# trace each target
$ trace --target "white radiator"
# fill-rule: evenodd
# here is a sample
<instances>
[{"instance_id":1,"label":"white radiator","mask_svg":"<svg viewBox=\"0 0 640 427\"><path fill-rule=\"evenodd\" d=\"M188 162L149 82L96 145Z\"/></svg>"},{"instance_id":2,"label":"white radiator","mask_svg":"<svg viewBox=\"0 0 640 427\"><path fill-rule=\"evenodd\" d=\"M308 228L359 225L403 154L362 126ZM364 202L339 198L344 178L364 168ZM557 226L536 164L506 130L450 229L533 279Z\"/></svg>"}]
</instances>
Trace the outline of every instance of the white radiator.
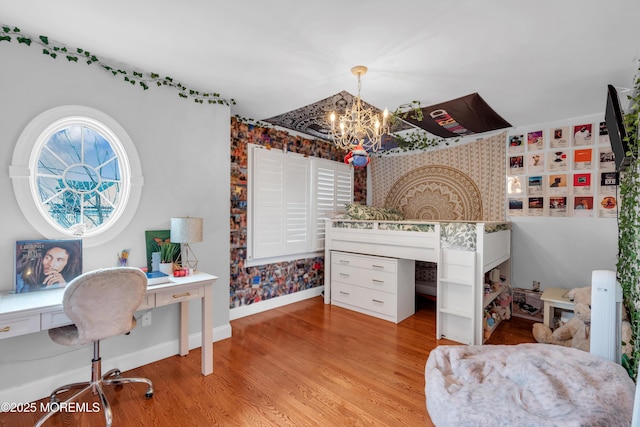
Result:
<instances>
[{"instance_id":1,"label":"white radiator","mask_svg":"<svg viewBox=\"0 0 640 427\"><path fill-rule=\"evenodd\" d=\"M622 289L616 278L616 273L608 270L596 270L592 272L591 293L591 323L590 352L601 357L619 364L621 363L621 335L622 309Z\"/></svg>"}]
</instances>

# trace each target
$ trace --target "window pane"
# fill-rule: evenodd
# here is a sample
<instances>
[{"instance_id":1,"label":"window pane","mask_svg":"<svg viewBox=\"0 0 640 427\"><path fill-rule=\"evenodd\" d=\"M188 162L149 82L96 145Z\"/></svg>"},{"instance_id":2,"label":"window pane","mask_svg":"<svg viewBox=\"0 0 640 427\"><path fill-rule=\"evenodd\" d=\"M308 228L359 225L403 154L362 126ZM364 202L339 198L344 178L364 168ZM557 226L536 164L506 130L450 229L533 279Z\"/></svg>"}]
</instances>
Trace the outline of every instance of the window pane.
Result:
<instances>
[{"instance_id":1,"label":"window pane","mask_svg":"<svg viewBox=\"0 0 640 427\"><path fill-rule=\"evenodd\" d=\"M120 163L111 141L99 131L83 124L67 126L50 135L40 153L36 180L38 195L43 209L55 223L65 229L91 231L108 222L118 205L122 185Z\"/></svg>"}]
</instances>

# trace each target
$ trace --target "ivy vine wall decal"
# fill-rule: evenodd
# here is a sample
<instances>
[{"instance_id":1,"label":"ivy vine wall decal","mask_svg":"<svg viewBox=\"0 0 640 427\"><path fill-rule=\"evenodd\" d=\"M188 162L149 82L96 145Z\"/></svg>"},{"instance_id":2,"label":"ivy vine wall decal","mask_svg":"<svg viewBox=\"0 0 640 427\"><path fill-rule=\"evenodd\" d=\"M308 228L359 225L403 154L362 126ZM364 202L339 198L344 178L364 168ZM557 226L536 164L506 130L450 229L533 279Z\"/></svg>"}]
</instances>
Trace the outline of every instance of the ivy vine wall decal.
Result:
<instances>
[{"instance_id":1,"label":"ivy vine wall decal","mask_svg":"<svg viewBox=\"0 0 640 427\"><path fill-rule=\"evenodd\" d=\"M630 101L628 112L624 118L624 123L626 134L624 138L628 145L629 152L625 154L631 159L631 163L627 169L620 174L620 197L621 203L618 218L619 225L618 236L618 247L617 278L622 287L624 304L628 311L632 329L632 339L633 349L632 360L623 360L623 364L627 369L631 377L637 381L640 358L640 163L638 157L639 142L640 94L640 77L636 77L634 86L633 95L629 97Z\"/></svg>"},{"instance_id":2,"label":"ivy vine wall decal","mask_svg":"<svg viewBox=\"0 0 640 427\"><path fill-rule=\"evenodd\" d=\"M101 68L115 76L121 76L123 81L146 90L152 85L161 86L166 86L176 89L180 98L191 98L195 103L203 104L236 105L235 100L222 98L219 93L211 92L203 92L190 88L168 76L162 77L158 74L123 69L112 66L89 51L79 48L72 48L61 43L56 42L43 35L36 38L22 32L19 28L3 25L0 34L0 42L10 42L14 39L19 43L27 46L38 45L43 48L42 53L54 59L64 57L70 62L84 62L88 65L96 64Z\"/></svg>"}]
</instances>

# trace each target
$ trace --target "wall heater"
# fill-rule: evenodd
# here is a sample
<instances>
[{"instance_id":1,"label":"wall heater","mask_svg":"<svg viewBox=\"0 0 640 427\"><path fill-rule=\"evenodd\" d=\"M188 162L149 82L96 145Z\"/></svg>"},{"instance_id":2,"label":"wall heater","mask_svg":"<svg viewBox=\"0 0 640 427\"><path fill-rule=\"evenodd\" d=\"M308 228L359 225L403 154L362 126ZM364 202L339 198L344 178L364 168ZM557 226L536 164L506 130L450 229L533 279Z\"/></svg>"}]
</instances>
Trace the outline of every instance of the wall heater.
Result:
<instances>
[{"instance_id":1,"label":"wall heater","mask_svg":"<svg viewBox=\"0 0 640 427\"><path fill-rule=\"evenodd\" d=\"M592 272L591 307L590 353L594 354L619 364L621 363L621 347L622 299L622 289L616 278L616 272L607 270L596 270Z\"/></svg>"}]
</instances>

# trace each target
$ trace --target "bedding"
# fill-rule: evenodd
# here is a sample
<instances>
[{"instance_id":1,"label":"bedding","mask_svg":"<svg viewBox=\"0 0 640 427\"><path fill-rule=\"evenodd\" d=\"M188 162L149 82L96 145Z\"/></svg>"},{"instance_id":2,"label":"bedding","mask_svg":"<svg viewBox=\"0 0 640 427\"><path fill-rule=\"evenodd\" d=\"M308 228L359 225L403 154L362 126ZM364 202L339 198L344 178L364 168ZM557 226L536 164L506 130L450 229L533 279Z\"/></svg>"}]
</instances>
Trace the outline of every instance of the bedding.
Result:
<instances>
[{"instance_id":1,"label":"bedding","mask_svg":"<svg viewBox=\"0 0 640 427\"><path fill-rule=\"evenodd\" d=\"M488 425L519 426L630 426L633 411L635 384L624 369L619 365L586 352L567 347L538 343L514 345L454 346L437 346L430 354L426 364L425 377L426 407L435 426L484 426Z\"/></svg>"},{"instance_id":2,"label":"bedding","mask_svg":"<svg viewBox=\"0 0 640 427\"><path fill-rule=\"evenodd\" d=\"M401 213L393 209L382 208L354 203L345 204L346 214L350 219L359 220L383 220L400 221L405 219Z\"/></svg>"}]
</instances>

